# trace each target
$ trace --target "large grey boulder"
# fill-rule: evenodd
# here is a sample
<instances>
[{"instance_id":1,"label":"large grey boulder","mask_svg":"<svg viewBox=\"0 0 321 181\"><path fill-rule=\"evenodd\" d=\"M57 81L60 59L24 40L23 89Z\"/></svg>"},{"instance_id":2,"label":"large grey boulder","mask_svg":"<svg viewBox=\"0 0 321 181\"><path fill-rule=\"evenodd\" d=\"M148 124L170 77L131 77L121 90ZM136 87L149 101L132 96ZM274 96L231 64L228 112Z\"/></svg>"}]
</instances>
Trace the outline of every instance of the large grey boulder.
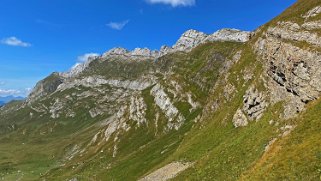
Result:
<instances>
[{"instance_id":1,"label":"large grey boulder","mask_svg":"<svg viewBox=\"0 0 321 181\"><path fill-rule=\"evenodd\" d=\"M241 109L238 109L234 116L233 115L233 120L232 120L234 127L244 127L248 125L248 120L244 113L243 113Z\"/></svg>"}]
</instances>

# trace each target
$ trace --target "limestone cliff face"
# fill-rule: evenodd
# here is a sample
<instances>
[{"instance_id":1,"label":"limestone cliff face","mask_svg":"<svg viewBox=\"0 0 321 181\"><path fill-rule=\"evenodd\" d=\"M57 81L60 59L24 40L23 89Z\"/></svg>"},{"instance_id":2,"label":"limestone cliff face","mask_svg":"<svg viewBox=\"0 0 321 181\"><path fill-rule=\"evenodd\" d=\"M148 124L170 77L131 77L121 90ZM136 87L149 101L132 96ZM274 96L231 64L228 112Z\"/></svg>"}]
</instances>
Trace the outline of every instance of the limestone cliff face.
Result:
<instances>
[{"instance_id":1,"label":"limestone cliff face","mask_svg":"<svg viewBox=\"0 0 321 181\"><path fill-rule=\"evenodd\" d=\"M38 99L42 97L50 94L54 92L55 92L59 85L63 83L65 79L60 73L54 73L50 75L50 76L39 82L37 84L30 94L28 98L28 101L33 101Z\"/></svg>"},{"instance_id":2,"label":"limestone cliff face","mask_svg":"<svg viewBox=\"0 0 321 181\"><path fill-rule=\"evenodd\" d=\"M274 105L275 103L284 102L284 109L281 117L286 120L295 117L300 113L305 110L306 104L321 97L321 55L320 53L321 39L319 32L321 29L320 21L314 18L321 14L320 6L318 6L301 15L302 22L282 21L275 22L273 25L259 29L253 35L257 39L252 46L254 52L257 57L257 61L261 62L263 66L263 71L259 78L264 84L266 91L258 92L253 84L243 97L243 103L234 115L233 121L234 127L246 126L252 120L258 120L264 113L265 108L269 105ZM230 85L226 90L232 90Z\"/></svg>"},{"instance_id":3,"label":"limestone cliff face","mask_svg":"<svg viewBox=\"0 0 321 181\"><path fill-rule=\"evenodd\" d=\"M287 102L284 114L284 118L291 118L304 109L305 104L320 97L321 93L321 55L317 50L321 45L321 37L313 31L319 29L318 22L313 21L309 21L308 17L316 16L319 12L317 7L303 15L306 20L302 25L292 22L278 22L276 26L268 28L263 37L258 39L255 45L255 48L265 67L265 70L269 79L267 81L268 87L270 91L271 102L285 101ZM298 44L307 44L310 48L308 49L301 46Z\"/></svg>"},{"instance_id":4,"label":"limestone cliff face","mask_svg":"<svg viewBox=\"0 0 321 181\"><path fill-rule=\"evenodd\" d=\"M222 29L207 37L207 41L232 41L243 42L247 42L251 37L252 36L250 32L242 31L235 29Z\"/></svg>"},{"instance_id":5,"label":"limestone cliff face","mask_svg":"<svg viewBox=\"0 0 321 181\"><path fill-rule=\"evenodd\" d=\"M197 30L188 30L182 35L173 47L173 50L176 51L186 51L191 49L195 47L201 43L209 36L205 34L206 33L195 31Z\"/></svg>"},{"instance_id":6,"label":"limestone cliff face","mask_svg":"<svg viewBox=\"0 0 321 181\"><path fill-rule=\"evenodd\" d=\"M120 58L129 59L142 60L149 59L153 59L157 57L159 57L159 52L155 50L155 51L150 50L147 48L136 48L132 51L127 50L123 48L115 48L108 51L101 56L104 58L113 58L111 57L117 58L122 57Z\"/></svg>"}]
</instances>

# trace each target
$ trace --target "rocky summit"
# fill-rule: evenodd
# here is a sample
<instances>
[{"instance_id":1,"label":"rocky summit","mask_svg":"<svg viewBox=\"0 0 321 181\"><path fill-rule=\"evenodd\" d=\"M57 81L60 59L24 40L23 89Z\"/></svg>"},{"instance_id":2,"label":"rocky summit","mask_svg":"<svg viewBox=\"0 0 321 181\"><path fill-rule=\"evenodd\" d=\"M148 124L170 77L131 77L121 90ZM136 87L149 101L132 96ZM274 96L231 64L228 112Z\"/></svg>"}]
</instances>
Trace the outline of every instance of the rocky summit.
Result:
<instances>
[{"instance_id":1,"label":"rocky summit","mask_svg":"<svg viewBox=\"0 0 321 181\"><path fill-rule=\"evenodd\" d=\"M0 108L0 179L5 180L67 180L71 181L92 180L235 180L320 180L321 160L321 116L321 2L314 0L299 0L291 7L268 23L251 32L229 29L223 29L209 35L195 30L187 30L172 47L164 45L159 50L114 48L98 56L91 57L85 62L74 66L69 72L53 73L46 78L38 82L26 100L11 102Z\"/></svg>"},{"instance_id":2,"label":"rocky summit","mask_svg":"<svg viewBox=\"0 0 321 181\"><path fill-rule=\"evenodd\" d=\"M117 58L132 59L139 60L154 59L159 58L167 54L172 53L183 51L181 52L187 52L200 45L208 42L223 41L241 42L245 42L249 40L251 35L251 32L236 30L238 29L222 29L210 35L200 32L196 30L189 30L182 34L176 43L176 44L171 47L165 45L160 48L160 50L150 50L147 48L137 48L132 51L130 51L120 47L114 48L104 53L101 57L104 58Z\"/></svg>"}]
</instances>

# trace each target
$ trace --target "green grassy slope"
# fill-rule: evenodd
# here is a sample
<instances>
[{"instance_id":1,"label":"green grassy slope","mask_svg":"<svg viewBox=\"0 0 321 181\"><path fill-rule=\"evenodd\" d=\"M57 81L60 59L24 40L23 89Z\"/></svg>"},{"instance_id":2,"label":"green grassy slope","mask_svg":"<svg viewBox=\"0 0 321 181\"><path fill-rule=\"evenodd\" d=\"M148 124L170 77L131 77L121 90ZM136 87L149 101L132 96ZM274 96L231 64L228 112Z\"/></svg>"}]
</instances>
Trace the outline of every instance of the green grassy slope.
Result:
<instances>
[{"instance_id":1,"label":"green grassy slope","mask_svg":"<svg viewBox=\"0 0 321 181\"><path fill-rule=\"evenodd\" d=\"M263 153L265 147L269 141L275 134L275 128L271 127L268 122L272 119L277 120L278 118L275 113L282 111L282 105L271 106L263 118L257 123L251 123L248 127L242 128L234 128L231 121L234 114L242 102L244 93L252 83L259 84L258 80L254 79L250 82L246 83L237 77L242 74L242 70L249 68L255 67L255 75L259 75L262 70L259 63L252 52L251 48L248 46L243 49L242 59L230 69L230 75L228 78L228 82L236 86L237 92L233 99L221 105L219 109L214 113L210 113L206 119L188 133L184 140L176 152L170 157L174 160L183 160L196 162L193 168L186 171L175 179L180 180L236 180L240 177L241 173L248 169ZM223 82L217 93L213 95L212 99L219 98L225 83Z\"/></svg>"},{"instance_id":2,"label":"green grassy slope","mask_svg":"<svg viewBox=\"0 0 321 181\"><path fill-rule=\"evenodd\" d=\"M65 162L66 153L76 145L87 145L94 135L101 130L96 126L103 117L91 118L87 109L95 105L95 98L89 97L78 102L70 100L66 109L75 108L76 118L61 117L57 119L52 119L49 113L37 113L27 106L16 112L11 112L0 115L0 125L4 128L0 137L0 155L4 155L0 160L0 174L6 180L16 180L20 178L24 180L36 180L43 178L50 180L62 180L76 178L87 180L92 177L98 180L112 179L117 180L135 180L165 160L175 151L182 141L185 134L194 126L192 120L202 113L202 107L190 112L190 105L183 100L177 100L173 102L187 120L180 130L165 133L164 127L166 123L165 115L160 115L160 122L157 129L152 121L156 112L161 112L155 104L149 88L143 91L142 95L148 107L147 117L150 122L145 126L122 133L120 139L122 140L118 145L118 153L116 158L112 158L113 143L109 142L103 145L97 145L89 148L88 152L84 155ZM190 53L177 53L163 57L157 61L111 61L93 62L89 70L81 76L100 75L108 78L133 79L159 69L157 76L162 79L161 83L166 89L171 80L178 82L183 89L193 95L193 99L204 105L212 88L219 77L219 70L223 63L242 47L242 43L217 42L205 44L195 49ZM74 97L72 93L82 93L89 89L84 87L54 93L31 104L34 107L48 106L53 103L57 98L62 99L67 96ZM169 71L173 73L164 76ZM9 129L13 124L15 129ZM129 124L136 124L128 120ZM112 135L112 140L117 135ZM106 90L111 89L107 85ZM34 113L31 117L30 112Z\"/></svg>"},{"instance_id":3,"label":"green grassy slope","mask_svg":"<svg viewBox=\"0 0 321 181\"><path fill-rule=\"evenodd\" d=\"M150 126L146 128L132 130L121 136L122 142L119 144L118 155L115 159L110 157L112 156L105 153L98 153L89 159L81 160L76 159L68 166L57 170L53 170L45 177L53 180L74 177L85 180L92 177L98 180L135 180L139 178L151 169L160 164L170 156L177 148L183 139L185 134L190 130L194 123L192 120L200 114L202 110L198 109L191 112L188 111L184 102L176 102L177 107L184 115L187 120L183 127L176 131L172 131L165 134L161 134L163 130L161 126L157 128ZM244 44L236 43L220 42L222 43L209 43L196 48L192 52L187 54L179 53L166 56L155 62L155 67L161 68L161 72L170 70L176 73L165 80L173 80L179 82L185 90L193 92L197 101L201 102L205 102L209 94L209 90L214 86L218 76L218 71L223 62L234 54ZM144 99L148 106L147 115L148 120L152 120L158 108L155 104L153 98L150 94L150 88L143 91ZM73 169L77 162L86 162L83 166ZM212 55L220 55L221 58L212 57ZM105 145L106 150L113 145ZM203 81L203 83L199 85L199 81ZM165 81L162 85L167 85ZM149 125L153 125L152 121ZM205 68L209 71L204 71ZM208 74L207 76L202 74Z\"/></svg>"},{"instance_id":4,"label":"green grassy slope","mask_svg":"<svg viewBox=\"0 0 321 181\"><path fill-rule=\"evenodd\" d=\"M271 149L254 164L252 168L242 174L242 180L321 180L321 155L320 157L321 149L321 133L320 135L321 127L321 119L320 114L321 104L320 100L316 101L307 106L307 111L293 121L297 126L292 133L283 139L276 142Z\"/></svg>"},{"instance_id":5,"label":"green grassy slope","mask_svg":"<svg viewBox=\"0 0 321 181\"><path fill-rule=\"evenodd\" d=\"M284 121L278 117L283 110L282 103L277 104L269 107L264 116L256 123L252 123L248 126L243 128L234 128L231 121L234 114L242 98L244 88L238 89L239 93L231 102L220 107L218 111L205 120L205 122L191 130L177 150L170 158L168 162L179 160L185 160L196 164L173 180L319 180L321 175L320 169L321 165L320 153L321 149L320 134L321 130L320 113L320 100L312 103L307 107L307 111L296 119ZM286 125L298 125L289 136L282 138L278 138L279 131L279 128ZM265 152L265 148L274 137L278 139L267 152ZM270 119L279 122L280 126L271 126L269 123Z\"/></svg>"}]
</instances>

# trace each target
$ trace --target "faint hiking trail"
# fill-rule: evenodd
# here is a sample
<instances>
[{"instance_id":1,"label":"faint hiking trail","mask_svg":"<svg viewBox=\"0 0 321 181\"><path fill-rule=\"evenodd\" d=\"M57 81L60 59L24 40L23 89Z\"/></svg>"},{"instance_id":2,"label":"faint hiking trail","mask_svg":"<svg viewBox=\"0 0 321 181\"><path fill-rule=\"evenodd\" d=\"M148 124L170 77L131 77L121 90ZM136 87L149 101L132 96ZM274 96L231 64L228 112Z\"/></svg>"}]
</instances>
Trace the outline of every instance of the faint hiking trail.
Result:
<instances>
[{"instance_id":1,"label":"faint hiking trail","mask_svg":"<svg viewBox=\"0 0 321 181\"><path fill-rule=\"evenodd\" d=\"M143 178L138 181L166 181L170 179L175 178L178 174L187 169L193 165L193 163L189 163L173 162L157 170Z\"/></svg>"}]
</instances>

